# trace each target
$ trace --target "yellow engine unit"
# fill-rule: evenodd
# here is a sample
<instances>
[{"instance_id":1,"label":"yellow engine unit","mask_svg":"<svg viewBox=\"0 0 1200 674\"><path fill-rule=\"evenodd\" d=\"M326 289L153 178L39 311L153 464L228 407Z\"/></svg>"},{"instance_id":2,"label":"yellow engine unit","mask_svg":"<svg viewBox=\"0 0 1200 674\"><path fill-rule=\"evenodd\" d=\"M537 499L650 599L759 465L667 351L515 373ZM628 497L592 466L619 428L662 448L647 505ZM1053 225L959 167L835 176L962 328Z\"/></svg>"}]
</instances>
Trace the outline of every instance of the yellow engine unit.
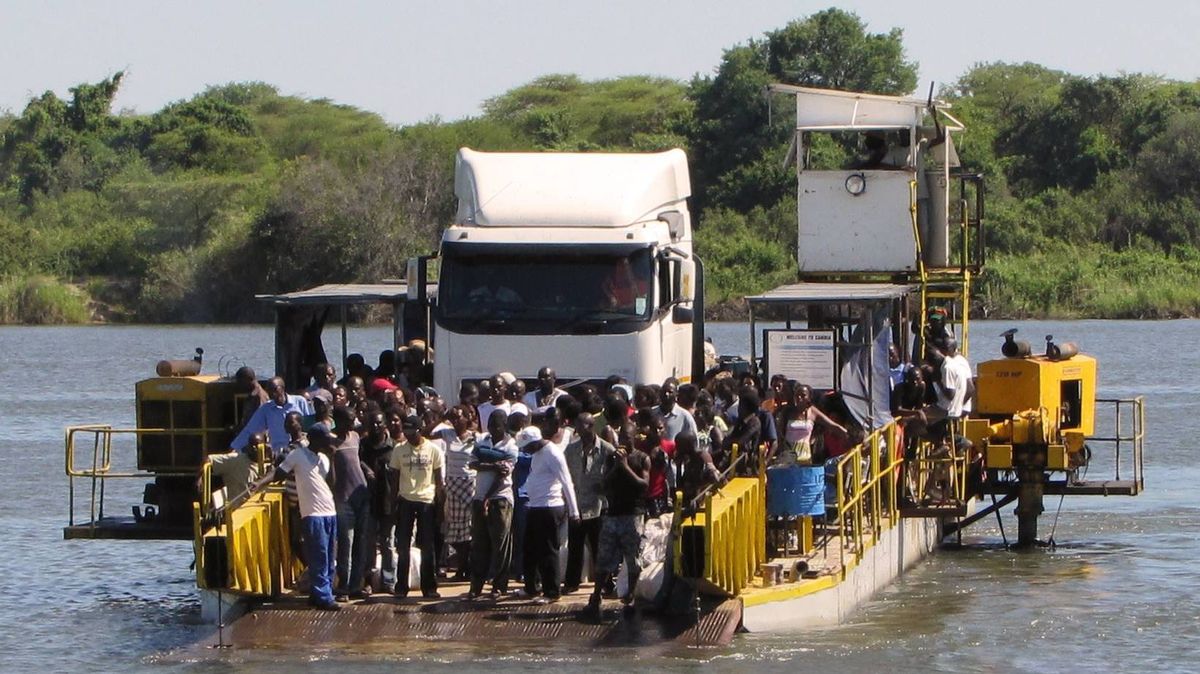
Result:
<instances>
[{"instance_id":1,"label":"yellow engine unit","mask_svg":"<svg viewBox=\"0 0 1200 674\"><path fill-rule=\"evenodd\" d=\"M1082 463L1084 438L1094 432L1097 371L1095 358L1084 355L1076 355L1068 359L1052 360L1043 356L1023 358L1007 358L983 362L978 366L977 387L974 414L977 418L967 423L967 434L976 445L985 447L985 463L988 468L1006 469L1013 467L1013 445L1045 447L1045 468L1052 470L1068 470Z\"/></svg>"},{"instance_id":2,"label":"yellow engine unit","mask_svg":"<svg viewBox=\"0 0 1200 674\"><path fill-rule=\"evenodd\" d=\"M137 426L146 429L167 429L169 433L140 434L138 438L137 459L139 469L156 472L196 471L209 453L226 451L233 437L232 430L236 425L239 415L233 382L213 375L157 377L136 382Z\"/></svg>"}]
</instances>

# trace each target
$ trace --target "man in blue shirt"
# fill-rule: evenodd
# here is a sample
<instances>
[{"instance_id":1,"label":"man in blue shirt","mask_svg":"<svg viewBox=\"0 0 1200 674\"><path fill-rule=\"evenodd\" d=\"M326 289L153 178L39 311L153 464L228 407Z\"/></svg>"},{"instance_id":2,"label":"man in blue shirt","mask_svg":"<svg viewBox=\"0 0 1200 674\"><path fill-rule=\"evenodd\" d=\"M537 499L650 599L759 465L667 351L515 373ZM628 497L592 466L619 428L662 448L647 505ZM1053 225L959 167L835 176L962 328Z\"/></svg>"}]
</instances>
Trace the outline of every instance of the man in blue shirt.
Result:
<instances>
[{"instance_id":1,"label":"man in blue shirt","mask_svg":"<svg viewBox=\"0 0 1200 674\"><path fill-rule=\"evenodd\" d=\"M230 451L246 446L251 434L266 432L273 455L288 444L291 439L284 426L284 420L289 412L296 411L303 416L309 416L314 414L311 402L302 396L287 394L283 378L277 376L269 380L265 388L271 400L260 405L231 443Z\"/></svg>"}]
</instances>

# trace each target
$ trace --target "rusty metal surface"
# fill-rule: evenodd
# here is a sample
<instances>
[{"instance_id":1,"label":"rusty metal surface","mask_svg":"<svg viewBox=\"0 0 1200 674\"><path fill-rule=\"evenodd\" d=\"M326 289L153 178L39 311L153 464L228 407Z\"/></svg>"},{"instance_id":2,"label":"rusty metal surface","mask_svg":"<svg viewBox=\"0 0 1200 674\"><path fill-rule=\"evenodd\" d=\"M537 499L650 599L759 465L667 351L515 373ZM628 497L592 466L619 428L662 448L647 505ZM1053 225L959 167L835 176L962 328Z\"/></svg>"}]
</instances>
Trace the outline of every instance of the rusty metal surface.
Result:
<instances>
[{"instance_id":1,"label":"rusty metal surface","mask_svg":"<svg viewBox=\"0 0 1200 674\"><path fill-rule=\"evenodd\" d=\"M224 629L223 639L235 652L285 650L292 654L308 649L328 654L387 656L473 657L496 650L577 652L606 647L652 648L658 650L675 646L691 648L727 646L741 623L741 601L734 599L704 606L699 624L692 617L669 619L642 610L624 611L616 601L606 600L600 622L581 616L588 594L580 593L550 604L538 606L526 600L509 599L468 602L458 597L431 600L379 597L348 603L338 612L319 611L308 606L303 598L288 598L256 607ZM207 650L219 640L216 634L191 650Z\"/></svg>"}]
</instances>

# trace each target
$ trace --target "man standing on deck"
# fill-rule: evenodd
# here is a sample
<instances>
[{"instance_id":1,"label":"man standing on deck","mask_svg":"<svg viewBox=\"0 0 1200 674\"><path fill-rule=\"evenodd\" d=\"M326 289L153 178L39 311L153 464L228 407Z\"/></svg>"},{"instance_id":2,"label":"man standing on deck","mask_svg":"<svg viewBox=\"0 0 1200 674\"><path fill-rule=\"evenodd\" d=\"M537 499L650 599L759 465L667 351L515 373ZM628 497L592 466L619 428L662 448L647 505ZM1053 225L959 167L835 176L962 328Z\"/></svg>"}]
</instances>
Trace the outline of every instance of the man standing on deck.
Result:
<instances>
[{"instance_id":1,"label":"man standing on deck","mask_svg":"<svg viewBox=\"0 0 1200 674\"><path fill-rule=\"evenodd\" d=\"M680 432L686 431L696 435L698 431L694 418L690 412L677 404L677 398L679 383L676 378L670 377L665 380L660 390L658 412L662 419L664 425L663 438L672 442Z\"/></svg>"},{"instance_id":2,"label":"man standing on deck","mask_svg":"<svg viewBox=\"0 0 1200 674\"><path fill-rule=\"evenodd\" d=\"M484 425L494 409L502 409L506 415L511 414L511 405L506 398L507 390L507 383L500 374L495 374L489 379L488 400L478 406L477 410L479 422Z\"/></svg>"},{"instance_id":3,"label":"man standing on deck","mask_svg":"<svg viewBox=\"0 0 1200 674\"><path fill-rule=\"evenodd\" d=\"M272 452L276 453L289 444L290 437L285 428L284 422L288 412L297 411L303 416L310 416L315 414L310 401L302 396L290 395L286 392L284 381L282 377L277 376L270 379L265 388L270 400L258 407L242 429L230 444L230 451L245 446L251 434L266 432Z\"/></svg>"},{"instance_id":4,"label":"man standing on deck","mask_svg":"<svg viewBox=\"0 0 1200 674\"><path fill-rule=\"evenodd\" d=\"M524 396L524 402L531 412L543 412L548 408L553 406L560 397L568 394L564 390L556 387L556 372L551 368L547 366L540 368L537 374L538 382L538 388Z\"/></svg>"},{"instance_id":5,"label":"man standing on deck","mask_svg":"<svg viewBox=\"0 0 1200 674\"><path fill-rule=\"evenodd\" d=\"M251 490L256 491L273 481L284 480L289 473L295 476L300 507L303 536L311 583L310 604L321 610L338 611L341 607L335 602L332 590L337 530L337 514L332 491L328 482L332 465L328 454L333 445L334 437L328 426L320 422L313 425L307 433L308 445L294 445L275 472L252 484Z\"/></svg>"},{"instance_id":6,"label":"man standing on deck","mask_svg":"<svg viewBox=\"0 0 1200 674\"><path fill-rule=\"evenodd\" d=\"M579 413L573 422L576 430L576 438L565 448L565 455L579 505L580 520L569 527L568 542L568 558L564 582L564 593L572 593L578 589L581 581L585 547L591 550L594 570L597 554L602 512L604 508L603 489L604 470L610 457L615 451L613 445L597 437L593 417L587 414Z\"/></svg>"},{"instance_id":7,"label":"man standing on deck","mask_svg":"<svg viewBox=\"0 0 1200 674\"><path fill-rule=\"evenodd\" d=\"M626 564L629 575L626 594L621 601L627 606L631 605L640 572L638 561L641 549L641 539L646 510L646 495L649 484L650 458L637 447L628 451L618 446L606 461L603 478L603 491L608 507L602 518L598 544L597 565L598 576L586 610L592 617L599 618L603 588L611 586L622 561Z\"/></svg>"},{"instance_id":8,"label":"man standing on deck","mask_svg":"<svg viewBox=\"0 0 1200 674\"><path fill-rule=\"evenodd\" d=\"M255 371L247 366L241 366L234 375L234 393L245 395L246 399L239 407L239 431L245 426L258 408L264 403L269 401L270 397L257 380Z\"/></svg>"},{"instance_id":9,"label":"man standing on deck","mask_svg":"<svg viewBox=\"0 0 1200 674\"><path fill-rule=\"evenodd\" d=\"M472 570L468 600L480 597L485 582L490 578L492 583L492 597L497 598L508 592L508 582L513 540L511 530L514 508L513 469L518 456L518 446L507 430L508 418L502 410L494 410L486 421L488 432L480 436L475 446L471 466L476 472L476 483L472 502L471 535L471 552Z\"/></svg>"},{"instance_id":10,"label":"man standing on deck","mask_svg":"<svg viewBox=\"0 0 1200 674\"><path fill-rule=\"evenodd\" d=\"M560 532L568 520L578 521L579 511L570 475L562 449L544 438L539 426L531 425L519 433L516 441L522 450L532 455L529 475L525 484L529 500L524 546L524 596L534 598L534 603L543 604L557 600L561 593L559 582L559 556L562 542ZM539 576L542 596L538 596Z\"/></svg>"},{"instance_id":11,"label":"man standing on deck","mask_svg":"<svg viewBox=\"0 0 1200 674\"><path fill-rule=\"evenodd\" d=\"M332 470L335 505L338 517L337 564L338 597L365 598L366 594L364 580L367 567L374 560L369 535L373 526L370 521L370 493L366 477L367 470L361 456L361 437L353 429L353 413L347 407L338 407L333 410L335 441L332 454Z\"/></svg>"},{"instance_id":12,"label":"man standing on deck","mask_svg":"<svg viewBox=\"0 0 1200 674\"><path fill-rule=\"evenodd\" d=\"M414 526L416 531L416 543L421 555L420 570L420 583L423 598L438 598L435 547L435 502L439 502L443 487L444 459L439 447L421 434L422 421L417 415L410 415L402 421L404 440L394 447L390 461L397 496L396 515L397 577L395 584L395 595L401 597L407 596L410 588L408 583L410 552L413 541Z\"/></svg>"}]
</instances>

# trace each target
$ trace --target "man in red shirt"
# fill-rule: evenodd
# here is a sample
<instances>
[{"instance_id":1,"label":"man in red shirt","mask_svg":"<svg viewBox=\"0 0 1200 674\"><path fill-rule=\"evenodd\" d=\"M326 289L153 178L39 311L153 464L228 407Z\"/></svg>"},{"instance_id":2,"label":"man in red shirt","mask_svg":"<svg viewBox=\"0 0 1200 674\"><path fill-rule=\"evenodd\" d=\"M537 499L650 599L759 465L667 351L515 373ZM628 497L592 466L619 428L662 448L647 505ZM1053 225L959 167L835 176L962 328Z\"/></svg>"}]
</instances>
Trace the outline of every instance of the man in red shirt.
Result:
<instances>
[{"instance_id":1,"label":"man in red shirt","mask_svg":"<svg viewBox=\"0 0 1200 674\"><path fill-rule=\"evenodd\" d=\"M650 459L649 486L647 492L647 509L649 517L656 517L671 511L674 486L674 472L671 467L675 449L675 442L663 438L665 427L664 419L653 409L638 410L636 418L636 427L635 447L646 454Z\"/></svg>"}]
</instances>

